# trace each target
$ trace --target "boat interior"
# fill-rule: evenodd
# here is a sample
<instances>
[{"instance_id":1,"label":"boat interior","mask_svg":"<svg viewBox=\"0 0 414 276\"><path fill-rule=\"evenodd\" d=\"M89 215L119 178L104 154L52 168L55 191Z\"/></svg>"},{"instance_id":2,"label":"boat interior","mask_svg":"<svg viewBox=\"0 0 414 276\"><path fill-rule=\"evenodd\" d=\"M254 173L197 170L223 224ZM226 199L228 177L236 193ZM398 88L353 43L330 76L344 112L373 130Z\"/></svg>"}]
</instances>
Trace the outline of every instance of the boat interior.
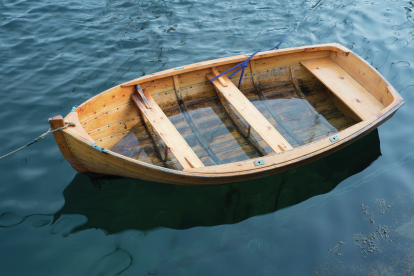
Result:
<instances>
[{"instance_id":1,"label":"boat interior","mask_svg":"<svg viewBox=\"0 0 414 276\"><path fill-rule=\"evenodd\" d=\"M180 68L176 68L176 74L132 85L120 85L96 96L78 108L79 120L84 129L98 145L124 156L150 164L177 170L211 166L236 162L284 152L306 145L339 132L377 114L393 101L393 96L385 90L379 94L359 81L352 72L352 63L346 60L348 53L322 50L274 56L260 56L250 61L244 72L240 90L237 88L240 76L240 71L230 79L223 75L210 83L211 78L239 63L235 62L180 73Z\"/></svg>"}]
</instances>

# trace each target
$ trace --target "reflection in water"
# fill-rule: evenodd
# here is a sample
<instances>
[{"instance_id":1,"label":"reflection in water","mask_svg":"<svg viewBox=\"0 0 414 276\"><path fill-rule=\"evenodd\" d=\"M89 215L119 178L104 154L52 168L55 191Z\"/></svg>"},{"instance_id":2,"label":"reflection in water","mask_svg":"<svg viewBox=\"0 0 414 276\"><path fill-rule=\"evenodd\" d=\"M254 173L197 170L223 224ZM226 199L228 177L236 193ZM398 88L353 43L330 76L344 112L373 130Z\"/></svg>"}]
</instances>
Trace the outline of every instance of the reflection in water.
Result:
<instances>
[{"instance_id":1,"label":"reflection in water","mask_svg":"<svg viewBox=\"0 0 414 276\"><path fill-rule=\"evenodd\" d=\"M87 223L73 229L72 232L94 228L100 228L111 234L117 233L127 229L150 230L159 227L163 227L175 229L185 229L198 226L211 226L236 223L251 217L268 213L302 202L313 196L329 192L337 186L340 182L353 175L362 171L381 155L378 131L374 131L356 142L339 151L324 158L299 168L280 174L258 180L226 185L203 187L193 187L154 183L139 180L125 179L118 179L94 180L80 174L76 175L72 182L64 191L65 203L62 209L54 215L54 223L64 214L82 214L88 218Z\"/></svg>"}]
</instances>

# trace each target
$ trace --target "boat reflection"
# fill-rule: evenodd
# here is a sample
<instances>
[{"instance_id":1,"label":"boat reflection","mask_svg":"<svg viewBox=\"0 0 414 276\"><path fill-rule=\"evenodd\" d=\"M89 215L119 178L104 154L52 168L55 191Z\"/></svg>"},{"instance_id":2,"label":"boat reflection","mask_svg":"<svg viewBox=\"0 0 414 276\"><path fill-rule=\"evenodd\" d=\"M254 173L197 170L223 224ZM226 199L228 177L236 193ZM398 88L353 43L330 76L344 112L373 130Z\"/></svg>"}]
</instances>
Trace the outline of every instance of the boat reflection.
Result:
<instances>
[{"instance_id":1,"label":"boat reflection","mask_svg":"<svg viewBox=\"0 0 414 276\"><path fill-rule=\"evenodd\" d=\"M65 204L54 216L54 221L67 214L81 214L87 217L87 223L74 229L73 232L94 228L99 228L111 235L128 229L135 229L145 231L160 227L175 229L184 229L200 226L211 226L236 223L254 216L270 213L275 211L304 201L311 197L331 191L342 181L366 168L381 155L378 131L374 130L369 134L348 146L326 157L301 167L284 173L246 182L225 185L201 187L194 187L155 183L132 179L93 179L78 173L64 192Z\"/></svg>"}]
</instances>

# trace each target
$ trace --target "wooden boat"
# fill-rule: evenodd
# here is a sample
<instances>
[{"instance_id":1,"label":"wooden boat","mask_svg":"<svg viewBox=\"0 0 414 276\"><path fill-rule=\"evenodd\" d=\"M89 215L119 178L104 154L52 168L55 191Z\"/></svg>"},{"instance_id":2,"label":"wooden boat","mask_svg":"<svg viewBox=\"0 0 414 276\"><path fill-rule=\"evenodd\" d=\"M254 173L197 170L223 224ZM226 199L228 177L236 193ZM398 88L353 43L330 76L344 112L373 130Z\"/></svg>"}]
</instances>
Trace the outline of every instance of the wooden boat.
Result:
<instances>
[{"instance_id":1,"label":"wooden boat","mask_svg":"<svg viewBox=\"0 0 414 276\"><path fill-rule=\"evenodd\" d=\"M362 137L390 118L405 103L398 92L371 66L347 48L335 43L262 52L253 57L245 71L240 91L237 87L240 72L230 80L224 75L210 83L211 79L246 59L244 55L235 56L197 63L155 73L124 83L99 94L79 106L64 118L60 115L50 119L51 129L63 126L68 121L76 124L54 133L59 148L72 167L80 173L113 175L174 184L195 186L225 184L258 178L285 171L313 161L329 154Z\"/></svg>"}]
</instances>

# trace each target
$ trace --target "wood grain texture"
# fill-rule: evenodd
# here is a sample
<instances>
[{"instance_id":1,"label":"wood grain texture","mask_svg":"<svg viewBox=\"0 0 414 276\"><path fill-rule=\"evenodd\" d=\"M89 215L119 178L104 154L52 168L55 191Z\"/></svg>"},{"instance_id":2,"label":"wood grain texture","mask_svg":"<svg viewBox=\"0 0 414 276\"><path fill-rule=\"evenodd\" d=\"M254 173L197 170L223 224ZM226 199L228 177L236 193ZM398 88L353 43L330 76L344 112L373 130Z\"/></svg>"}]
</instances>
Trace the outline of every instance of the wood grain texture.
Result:
<instances>
[{"instance_id":1,"label":"wood grain texture","mask_svg":"<svg viewBox=\"0 0 414 276\"><path fill-rule=\"evenodd\" d=\"M217 78L218 82L222 85L220 86L227 87L228 85L226 81L225 81L223 77L221 77L221 76ZM211 70L214 76L220 75L219 74L219 73L215 67L212 67Z\"/></svg>"},{"instance_id":2,"label":"wood grain texture","mask_svg":"<svg viewBox=\"0 0 414 276\"><path fill-rule=\"evenodd\" d=\"M218 93L219 98L222 104L222 105L231 119L234 125L237 129L239 133L245 137L248 142L256 149L261 156L267 155L266 151L263 147L257 140L254 136L250 135L248 135L248 131L243 123L237 114L235 113L230 105L224 96L220 93ZM236 137L237 134L232 132L232 135Z\"/></svg>"},{"instance_id":3,"label":"wood grain texture","mask_svg":"<svg viewBox=\"0 0 414 276\"><path fill-rule=\"evenodd\" d=\"M261 159L266 163L262 166L265 167L281 164L287 162L294 159L304 157L318 150L325 148L335 147L337 145L331 142L329 138L331 138L334 136L338 136L340 140L346 139L347 138L359 130L364 128L373 123L377 119L376 116L372 116L371 118L349 128L337 134L310 144L300 147L293 151L286 152L282 154L266 156ZM239 172L252 170L256 168L256 166L253 159L248 161L237 162L235 163L199 169L184 170L190 172L209 173L213 174L222 173Z\"/></svg>"},{"instance_id":4,"label":"wood grain texture","mask_svg":"<svg viewBox=\"0 0 414 276\"><path fill-rule=\"evenodd\" d=\"M308 58L312 58L324 56L328 56L332 51L336 52L349 51L348 49L337 43L327 43L329 44L314 45L298 47L261 52L257 53L251 60L261 59L262 61L266 58L276 58L276 60L280 60L280 64L272 67L277 67L289 65L297 63L301 60ZM134 80L121 84L122 87L126 87L159 79L164 77L191 72L197 70L207 69L209 72L211 67L215 67L219 70L218 66L226 65L230 63L236 64L246 60L246 55L239 55L230 57L223 58L181 66L184 68L179 70L171 69L150 74ZM266 63L273 63L275 62L270 60ZM295 55L289 57L289 54ZM262 70L260 67L258 70Z\"/></svg>"},{"instance_id":5,"label":"wood grain texture","mask_svg":"<svg viewBox=\"0 0 414 276\"><path fill-rule=\"evenodd\" d=\"M332 100L337 108L344 114L348 117L352 118L353 119L357 122L360 122L361 120L349 107L336 96L331 92L330 91L330 95L332 99Z\"/></svg>"},{"instance_id":6,"label":"wood grain texture","mask_svg":"<svg viewBox=\"0 0 414 276\"><path fill-rule=\"evenodd\" d=\"M335 52L331 52L330 56L338 65L358 82L362 86L374 96L380 102L386 107L394 101L394 95L391 93L387 93L387 88L390 84L379 72L368 63L354 53L350 52L348 56L339 55Z\"/></svg>"},{"instance_id":7,"label":"wood grain texture","mask_svg":"<svg viewBox=\"0 0 414 276\"><path fill-rule=\"evenodd\" d=\"M183 168L191 168L204 167L204 165L184 139L179 133L161 109L153 99L147 94L147 99L152 108L153 109L147 109L137 94L133 94L132 98L138 107L141 111L143 116L145 116L160 137L170 149L172 153L177 159ZM191 165L189 164L188 159L191 163Z\"/></svg>"},{"instance_id":8,"label":"wood grain texture","mask_svg":"<svg viewBox=\"0 0 414 276\"><path fill-rule=\"evenodd\" d=\"M207 142L204 140L199 131L195 125L189 114L186 106L182 99L180 90L180 86L178 78L178 76L174 74L173 79L174 83L174 87L176 92L177 99L180 110L184 117L188 126L189 126L196 137L201 146L202 146L209 156L215 163L216 164L223 164L223 163L216 155L211 149Z\"/></svg>"},{"instance_id":9,"label":"wood grain texture","mask_svg":"<svg viewBox=\"0 0 414 276\"><path fill-rule=\"evenodd\" d=\"M301 96L299 97L304 98L304 95L300 88L300 86L299 86L295 72L295 68L294 66L290 66L291 79L294 86L295 86L296 92Z\"/></svg>"},{"instance_id":10,"label":"wood grain texture","mask_svg":"<svg viewBox=\"0 0 414 276\"><path fill-rule=\"evenodd\" d=\"M68 144L62 131L57 131L53 133L55 140L61 152L65 158L69 163L77 172L82 173L86 173L90 171L75 157L75 156L70 149ZM49 122L51 130L53 130L60 127L63 127L65 124L63 117L60 115L54 117L49 119Z\"/></svg>"},{"instance_id":11,"label":"wood grain texture","mask_svg":"<svg viewBox=\"0 0 414 276\"><path fill-rule=\"evenodd\" d=\"M159 167L135 160L110 151L107 154L96 151L92 151L90 146L78 136L70 134L64 131L64 133L80 160L86 164L93 171L97 173L112 175L118 175L131 178L138 178L149 181L192 186L204 186L225 184L255 179L286 171L316 160L344 147L368 133L390 118L403 103L402 101L398 101L385 111L382 117L364 128L360 129L349 137L345 139L338 141L334 147L320 149L307 156L285 162L280 164L263 167L257 167L254 169L241 172L232 172L212 174L205 173L181 172ZM281 156L288 153L279 154L276 156Z\"/></svg>"},{"instance_id":12,"label":"wood grain texture","mask_svg":"<svg viewBox=\"0 0 414 276\"><path fill-rule=\"evenodd\" d=\"M230 84L226 87L223 87L216 79L213 83L218 92L222 94L226 99L244 119L258 134L270 147L275 153L281 152L279 145L284 143L284 149L287 150L293 149L290 145L284 138L268 121L238 89L234 84L230 82L226 76L223 76L223 79ZM215 76L211 74L207 74L207 76L210 80Z\"/></svg>"},{"instance_id":13,"label":"wood grain texture","mask_svg":"<svg viewBox=\"0 0 414 276\"><path fill-rule=\"evenodd\" d=\"M265 119L278 128L280 135L284 135L296 147L291 150L248 160L252 156L258 156L257 152L240 133L227 115L223 115L223 108L214 118L221 120L223 124L214 132L207 116L203 122L204 113L200 113L201 119L194 118L194 125L200 124L207 130L199 135L209 138L214 133L214 143L209 146L222 161L233 163L196 168L192 159L187 161L188 166L182 171L163 168L152 146L147 145L150 138L148 134L139 141L139 146L131 149L125 148L125 156L109 150L106 154L93 149L92 145L98 136L103 144L114 144L109 140L118 141L135 136L135 129L146 129L139 113L130 110L131 96L135 89L134 85L139 83L145 88L154 104L167 113L173 110L179 110L173 75L179 74L176 79L179 84L182 99L188 103L202 101L217 96L214 86L209 84L206 74L214 67L220 72L244 60L245 56L238 56L192 64L179 71L172 69L152 74L115 87L101 93L82 104L77 110L80 121L85 129L68 128L58 132L63 136L55 138L66 140L67 148L63 148L62 154L68 147L73 157L64 154L70 163L75 159L82 168L74 168L80 171L86 171L181 185L199 186L224 184L258 178L288 170L315 160L341 148L361 137L391 117L404 102L394 88L368 64L344 47L337 44L324 44L326 45L300 47L260 53L253 58L255 68L246 68L242 84L243 93ZM343 70L384 106L367 119L357 124L338 110L329 95L323 92L324 86L306 70L301 69L300 61L329 57ZM294 66L299 87L305 96L304 100L329 122L341 131L335 134L341 139L334 143L329 142L328 129L311 114L305 116L306 112L294 98L298 96L289 80L289 72L283 68ZM253 83L258 83L263 88L271 106L281 118L308 145L298 146L279 126L255 92ZM197 140L184 118L171 113L171 120L180 119L177 126L200 157L203 162L212 162L201 145L197 144ZM256 131L252 131L249 138L258 138L257 143L267 147ZM237 83L237 73L232 80L224 79L228 88ZM138 156L143 156L144 150L147 156L144 162L133 159ZM262 160L266 164L257 166L252 162ZM74 114L70 115L67 119L74 119ZM342 56L342 51L350 52ZM246 127L243 135L247 135ZM275 82L277 75L280 80Z\"/></svg>"},{"instance_id":14,"label":"wood grain texture","mask_svg":"<svg viewBox=\"0 0 414 276\"><path fill-rule=\"evenodd\" d=\"M258 95L270 114L271 114L273 118L277 123L279 125L300 145L304 144L302 140L288 127L274 111L272 107L270 105L266 97L262 91L261 86L259 80L260 73L256 71L255 61L251 61L250 64L250 68L252 76L253 82L257 95ZM283 146L281 149L284 150Z\"/></svg>"},{"instance_id":15,"label":"wood grain texture","mask_svg":"<svg viewBox=\"0 0 414 276\"><path fill-rule=\"evenodd\" d=\"M320 80L340 99L362 120L366 120L383 109L384 109L384 105L380 102L368 91L362 86L351 76L329 57L324 58L301 61L301 64L304 66Z\"/></svg>"},{"instance_id":16,"label":"wood grain texture","mask_svg":"<svg viewBox=\"0 0 414 276\"><path fill-rule=\"evenodd\" d=\"M74 111L70 113L69 114L65 119L65 122L72 122L76 125L74 126L70 126L67 128L72 130L71 131L76 133L83 138L90 141L91 143L95 143L95 141L84 129L81 124L79 120L78 113L75 111Z\"/></svg>"}]
</instances>

